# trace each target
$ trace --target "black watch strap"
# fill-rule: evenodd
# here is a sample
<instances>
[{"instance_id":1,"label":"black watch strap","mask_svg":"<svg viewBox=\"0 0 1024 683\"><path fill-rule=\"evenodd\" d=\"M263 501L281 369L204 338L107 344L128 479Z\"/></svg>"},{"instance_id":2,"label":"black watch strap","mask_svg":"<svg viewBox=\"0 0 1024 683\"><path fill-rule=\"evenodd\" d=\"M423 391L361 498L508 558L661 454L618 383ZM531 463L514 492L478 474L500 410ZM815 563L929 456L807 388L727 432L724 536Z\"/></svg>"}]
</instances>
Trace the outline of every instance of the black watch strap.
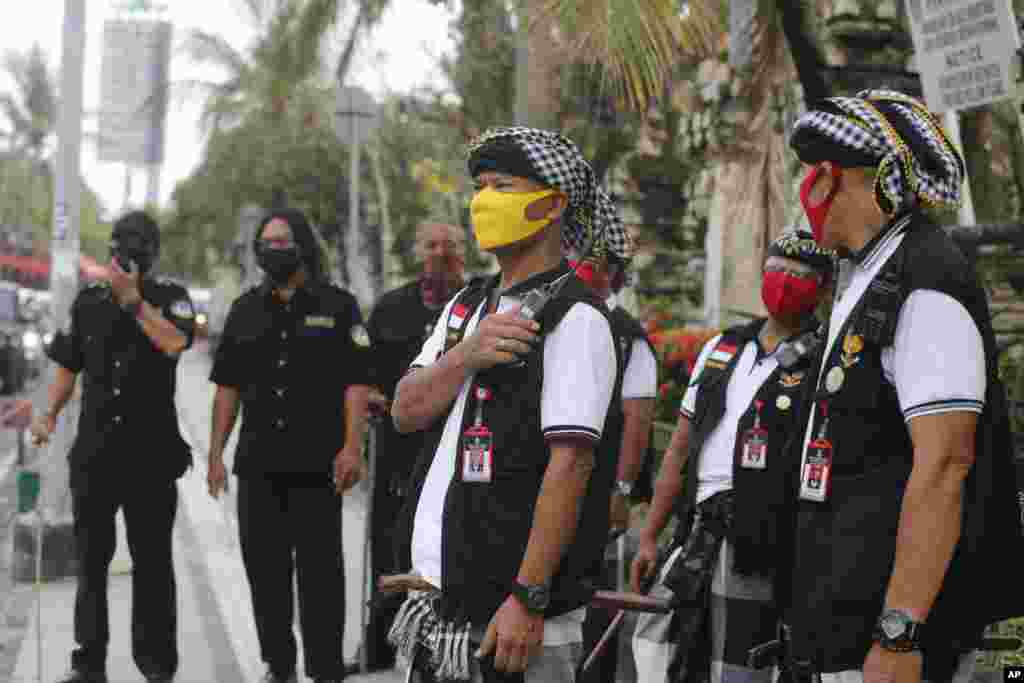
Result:
<instances>
[{"instance_id":1,"label":"black watch strap","mask_svg":"<svg viewBox=\"0 0 1024 683\"><path fill-rule=\"evenodd\" d=\"M134 303L122 305L122 309L129 313L134 317L137 317L141 309L142 305L142 300L141 298Z\"/></svg>"},{"instance_id":2,"label":"black watch strap","mask_svg":"<svg viewBox=\"0 0 1024 683\"><path fill-rule=\"evenodd\" d=\"M512 595L530 612L539 614L544 612L547 608L549 603L549 588L546 584L534 585L525 585L518 582L513 582L512 589Z\"/></svg>"}]
</instances>

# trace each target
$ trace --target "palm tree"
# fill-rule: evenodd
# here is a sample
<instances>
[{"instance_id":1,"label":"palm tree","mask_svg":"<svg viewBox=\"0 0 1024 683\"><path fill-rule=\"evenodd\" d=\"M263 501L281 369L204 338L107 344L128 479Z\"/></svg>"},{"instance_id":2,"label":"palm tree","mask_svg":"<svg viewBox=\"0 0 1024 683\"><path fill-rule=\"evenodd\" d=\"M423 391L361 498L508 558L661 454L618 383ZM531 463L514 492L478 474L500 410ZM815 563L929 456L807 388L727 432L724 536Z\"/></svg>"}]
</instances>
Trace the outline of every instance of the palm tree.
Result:
<instances>
[{"instance_id":1,"label":"palm tree","mask_svg":"<svg viewBox=\"0 0 1024 683\"><path fill-rule=\"evenodd\" d=\"M257 33L256 40L243 50L237 49L220 36L198 28L190 33L184 47L195 61L219 67L227 76L218 82L196 80L177 83L175 87L202 91L206 100L200 124L205 131L211 132L236 125L249 115L263 116L280 121L288 111L308 104L308 86L322 72L322 42L336 24L342 3L338 0L243 0L248 20Z\"/></svg>"},{"instance_id":2,"label":"palm tree","mask_svg":"<svg viewBox=\"0 0 1024 683\"><path fill-rule=\"evenodd\" d=\"M6 134L12 151L20 156L24 156L38 162L44 158L47 145L55 129L57 110L57 100L55 80L50 71L45 52L36 44L26 53L8 52L3 59L3 67L14 82L15 92L0 94L0 109L7 118L10 127Z\"/></svg>"},{"instance_id":3,"label":"palm tree","mask_svg":"<svg viewBox=\"0 0 1024 683\"><path fill-rule=\"evenodd\" d=\"M759 288L749 286L758 279L764 248L785 227L788 190L785 172L785 139L777 121L778 94L785 91L789 83L798 80L811 100L829 94L821 73L821 51L807 27L810 3L805 0L785 0L779 3L761 3L753 24L751 57L740 78L717 59L725 40L728 4L713 0L637 0L631 4L606 0L549 0L547 12L566 29L569 59L602 65L627 103L644 112L655 99L663 101L672 84L680 85L677 72L680 65L701 63L741 86L743 98L749 107L734 143L721 146L716 154L705 158L714 175L715 187L708 225L709 254L720 254L721 263L709 263L708 272L721 273L721 280L709 279L705 304L709 321L718 325L721 310L760 313Z\"/></svg>"}]
</instances>

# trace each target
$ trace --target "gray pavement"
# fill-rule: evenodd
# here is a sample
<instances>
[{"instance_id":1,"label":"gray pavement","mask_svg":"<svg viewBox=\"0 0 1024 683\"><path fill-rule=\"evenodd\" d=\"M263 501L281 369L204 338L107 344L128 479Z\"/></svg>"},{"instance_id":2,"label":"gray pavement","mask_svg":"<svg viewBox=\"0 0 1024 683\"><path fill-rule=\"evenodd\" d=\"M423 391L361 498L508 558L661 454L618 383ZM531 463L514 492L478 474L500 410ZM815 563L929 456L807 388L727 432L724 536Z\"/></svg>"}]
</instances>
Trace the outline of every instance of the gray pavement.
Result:
<instances>
[{"instance_id":1,"label":"gray pavement","mask_svg":"<svg viewBox=\"0 0 1024 683\"><path fill-rule=\"evenodd\" d=\"M180 505L175 532L175 558L179 587L179 641L182 664L176 681L185 683L257 681L264 672L251 613L249 590L238 547L235 486L217 502L207 495L205 483L213 387L208 383L209 361L202 343L181 358L177 401L182 432L193 447L195 467L179 480ZM11 584L9 567L0 568L0 682L54 681L66 668L69 651L73 645L72 618L74 580L45 583L37 591L32 584ZM354 661L358 654L362 572L363 522L365 518L366 492L361 488L346 496L343 507L343 523L347 580L345 653L346 661ZM129 630L131 597L130 559L121 548L111 571L110 597L111 641L108 667L111 683L141 680L131 659ZM5 521L15 508L13 476L4 476L4 434L0 432L0 521ZM356 683L396 683L405 679L398 671L348 677ZM231 439L226 457L230 468L236 434ZM9 524L0 529L0 542L7 542ZM11 553L0 552L5 563ZM40 658L42 662L42 679L38 677Z\"/></svg>"}]
</instances>

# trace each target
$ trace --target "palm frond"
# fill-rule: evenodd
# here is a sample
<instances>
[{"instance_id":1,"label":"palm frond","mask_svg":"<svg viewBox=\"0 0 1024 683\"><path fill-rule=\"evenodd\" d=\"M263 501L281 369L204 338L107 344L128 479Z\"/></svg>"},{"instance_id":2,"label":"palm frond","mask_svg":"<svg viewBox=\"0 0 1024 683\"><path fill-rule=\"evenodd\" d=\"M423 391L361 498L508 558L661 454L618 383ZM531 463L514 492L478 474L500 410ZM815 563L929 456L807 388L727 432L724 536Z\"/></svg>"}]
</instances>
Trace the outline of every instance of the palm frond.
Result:
<instances>
[{"instance_id":1,"label":"palm frond","mask_svg":"<svg viewBox=\"0 0 1024 683\"><path fill-rule=\"evenodd\" d=\"M723 29L717 0L691 0L688 4L689 13L680 17L677 0L548 0L538 25L543 25L548 18L554 19L561 27L570 58L584 63L602 65L609 78L629 103L636 108L645 109L651 98L660 95L671 77L674 67L682 61L700 59L714 52L717 39Z\"/></svg>"},{"instance_id":2,"label":"palm frond","mask_svg":"<svg viewBox=\"0 0 1024 683\"><path fill-rule=\"evenodd\" d=\"M337 23L342 4L341 0L307 0L301 12L297 18L294 28L294 36L299 53L298 61L302 64L318 65L321 53L321 46L324 37Z\"/></svg>"},{"instance_id":3,"label":"palm frond","mask_svg":"<svg viewBox=\"0 0 1024 683\"><path fill-rule=\"evenodd\" d=\"M244 55L221 36L199 29L194 29L189 32L181 48L194 61L218 66L225 69L233 76L245 70L247 61Z\"/></svg>"},{"instance_id":4,"label":"palm frond","mask_svg":"<svg viewBox=\"0 0 1024 683\"><path fill-rule=\"evenodd\" d=\"M0 94L0 109L7 118L12 127L13 134L17 136L25 136L32 128L32 122L30 117L10 93Z\"/></svg>"}]
</instances>

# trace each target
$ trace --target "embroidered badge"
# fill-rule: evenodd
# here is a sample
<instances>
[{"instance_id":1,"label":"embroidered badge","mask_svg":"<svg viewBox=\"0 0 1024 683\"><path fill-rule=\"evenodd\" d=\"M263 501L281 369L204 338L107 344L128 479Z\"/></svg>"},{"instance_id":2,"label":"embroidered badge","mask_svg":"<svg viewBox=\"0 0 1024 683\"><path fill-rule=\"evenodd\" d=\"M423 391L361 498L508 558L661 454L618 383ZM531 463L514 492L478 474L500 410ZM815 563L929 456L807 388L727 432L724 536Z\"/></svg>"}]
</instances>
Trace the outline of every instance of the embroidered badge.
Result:
<instances>
[{"instance_id":1,"label":"embroidered badge","mask_svg":"<svg viewBox=\"0 0 1024 683\"><path fill-rule=\"evenodd\" d=\"M846 368L850 368L860 362L859 354L863 349L864 344L863 337L859 335L847 333L843 342L843 352L841 355L841 363Z\"/></svg>"},{"instance_id":2,"label":"embroidered badge","mask_svg":"<svg viewBox=\"0 0 1024 683\"><path fill-rule=\"evenodd\" d=\"M356 345L362 348L366 348L370 346L370 339L366 328L362 325L355 325L351 331L351 338Z\"/></svg>"},{"instance_id":3,"label":"embroidered badge","mask_svg":"<svg viewBox=\"0 0 1024 683\"><path fill-rule=\"evenodd\" d=\"M194 318L194 310L191 302L186 299L176 300L171 306L170 309L171 314L179 318L188 320Z\"/></svg>"},{"instance_id":4,"label":"embroidered badge","mask_svg":"<svg viewBox=\"0 0 1024 683\"><path fill-rule=\"evenodd\" d=\"M312 327L335 328L335 318L331 316L326 316L308 315L305 319L305 325L308 327Z\"/></svg>"},{"instance_id":5,"label":"embroidered badge","mask_svg":"<svg viewBox=\"0 0 1024 683\"><path fill-rule=\"evenodd\" d=\"M725 368L735 354L737 349L736 345L725 342L719 342L707 359L706 365L716 369L720 369Z\"/></svg>"},{"instance_id":6,"label":"embroidered badge","mask_svg":"<svg viewBox=\"0 0 1024 683\"><path fill-rule=\"evenodd\" d=\"M776 401L776 405L779 411L785 411L789 409L792 404L791 397L784 395L780 395Z\"/></svg>"},{"instance_id":7,"label":"embroidered badge","mask_svg":"<svg viewBox=\"0 0 1024 683\"><path fill-rule=\"evenodd\" d=\"M797 371L799 372L785 373L785 372L780 375L779 384L786 388L792 388L798 386L803 380L805 376L805 371Z\"/></svg>"}]
</instances>

